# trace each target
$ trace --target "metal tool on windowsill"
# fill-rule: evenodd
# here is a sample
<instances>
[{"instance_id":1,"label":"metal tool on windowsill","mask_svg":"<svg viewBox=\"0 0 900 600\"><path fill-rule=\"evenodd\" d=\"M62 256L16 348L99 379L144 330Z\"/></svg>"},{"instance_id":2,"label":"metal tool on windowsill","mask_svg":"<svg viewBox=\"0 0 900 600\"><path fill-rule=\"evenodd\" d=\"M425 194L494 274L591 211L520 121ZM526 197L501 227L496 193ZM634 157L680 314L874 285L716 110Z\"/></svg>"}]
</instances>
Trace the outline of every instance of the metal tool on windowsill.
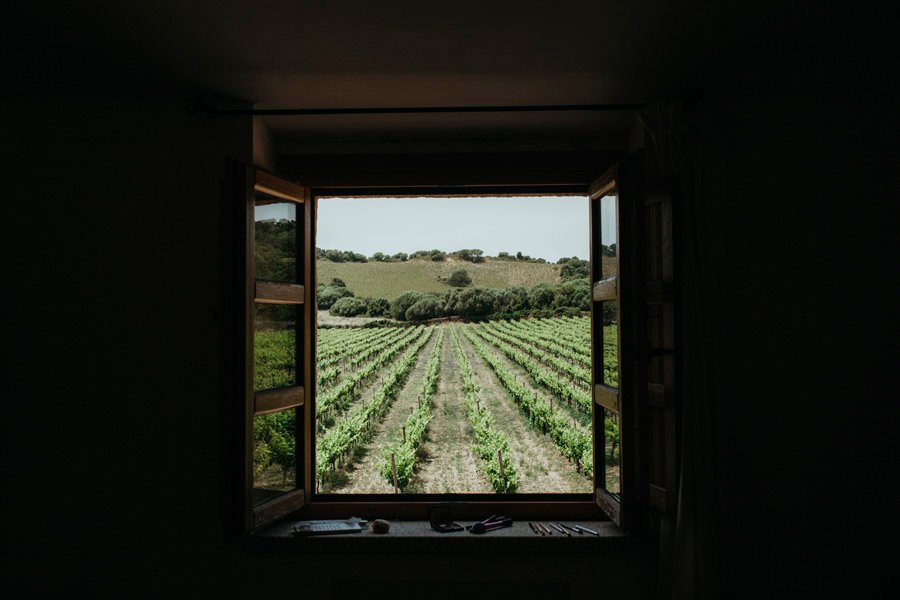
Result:
<instances>
[{"instance_id":1,"label":"metal tool on windowsill","mask_svg":"<svg viewBox=\"0 0 900 600\"><path fill-rule=\"evenodd\" d=\"M474 523L466 528L470 533L481 534L493 530L512 526L513 522L512 518L498 515L492 515L489 517L481 521Z\"/></svg>"}]
</instances>

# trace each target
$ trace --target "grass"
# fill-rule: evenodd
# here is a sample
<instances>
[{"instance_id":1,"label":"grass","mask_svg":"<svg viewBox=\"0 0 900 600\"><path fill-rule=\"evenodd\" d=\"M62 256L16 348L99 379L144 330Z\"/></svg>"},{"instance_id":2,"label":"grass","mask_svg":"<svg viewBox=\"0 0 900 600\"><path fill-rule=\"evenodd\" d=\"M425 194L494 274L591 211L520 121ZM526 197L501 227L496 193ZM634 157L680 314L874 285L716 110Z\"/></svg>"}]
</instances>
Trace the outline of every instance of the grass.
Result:
<instances>
[{"instance_id":1,"label":"grass","mask_svg":"<svg viewBox=\"0 0 900 600\"><path fill-rule=\"evenodd\" d=\"M512 286L530 287L542 283L558 283L560 269L559 265L488 259L483 263L472 263L449 258L442 262L419 259L398 263L369 262L365 263L337 263L325 260L317 261L317 281L325 285L334 277L340 278L359 297L383 298L391 301L406 291L415 291L441 293L452 287L440 281L437 277L448 277L455 269L463 268L469 273L475 286L491 288L504 288Z\"/></svg>"}]
</instances>

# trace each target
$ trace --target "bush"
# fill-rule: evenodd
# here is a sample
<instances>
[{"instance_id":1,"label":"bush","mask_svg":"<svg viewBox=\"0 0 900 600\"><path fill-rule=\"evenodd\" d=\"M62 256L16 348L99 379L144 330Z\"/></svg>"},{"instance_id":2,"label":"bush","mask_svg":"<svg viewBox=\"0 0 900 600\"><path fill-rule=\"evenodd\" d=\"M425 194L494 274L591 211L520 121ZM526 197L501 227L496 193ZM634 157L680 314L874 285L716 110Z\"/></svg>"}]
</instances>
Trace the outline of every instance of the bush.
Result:
<instances>
[{"instance_id":1,"label":"bush","mask_svg":"<svg viewBox=\"0 0 900 600\"><path fill-rule=\"evenodd\" d=\"M507 312L517 312L525 310L529 308L528 292L523 287L513 286L496 292L495 306L498 311Z\"/></svg>"},{"instance_id":2,"label":"bush","mask_svg":"<svg viewBox=\"0 0 900 600\"><path fill-rule=\"evenodd\" d=\"M317 293L317 308L326 310L330 309L335 302L340 299L346 297L352 297L355 295L347 287L335 286L319 286Z\"/></svg>"},{"instance_id":3,"label":"bush","mask_svg":"<svg viewBox=\"0 0 900 600\"><path fill-rule=\"evenodd\" d=\"M406 320L406 311L426 294L411 291L409 292L405 292L391 303L390 308L390 316L398 320Z\"/></svg>"},{"instance_id":4,"label":"bush","mask_svg":"<svg viewBox=\"0 0 900 600\"><path fill-rule=\"evenodd\" d=\"M406 312L406 320L411 321L420 321L439 317L443 316L443 304L437 297L428 295L421 298L408 308Z\"/></svg>"},{"instance_id":5,"label":"bush","mask_svg":"<svg viewBox=\"0 0 900 600\"><path fill-rule=\"evenodd\" d=\"M470 285L473 281L465 269L455 269L446 282L455 287L464 287Z\"/></svg>"},{"instance_id":6,"label":"bush","mask_svg":"<svg viewBox=\"0 0 900 600\"><path fill-rule=\"evenodd\" d=\"M366 304L366 316L373 317L386 317L390 315L390 303L385 299L380 298L378 299L370 299L368 298L363 300Z\"/></svg>"},{"instance_id":7,"label":"bush","mask_svg":"<svg viewBox=\"0 0 900 600\"><path fill-rule=\"evenodd\" d=\"M535 309L542 309L549 308L552 306L556 296L554 286L547 284L539 284L529 290L528 298L530 306Z\"/></svg>"},{"instance_id":8,"label":"bush","mask_svg":"<svg viewBox=\"0 0 900 600\"><path fill-rule=\"evenodd\" d=\"M589 266L588 261L579 259L576 256L568 259L563 258L557 263L562 265L560 272L560 276L563 281L585 277L589 277Z\"/></svg>"},{"instance_id":9,"label":"bush","mask_svg":"<svg viewBox=\"0 0 900 600\"><path fill-rule=\"evenodd\" d=\"M469 317L481 317L489 315L495 311L496 295L494 291L489 289L476 287L464 290L460 292L456 299L455 306L457 310L456 314Z\"/></svg>"},{"instance_id":10,"label":"bush","mask_svg":"<svg viewBox=\"0 0 900 600\"><path fill-rule=\"evenodd\" d=\"M581 311L585 311L590 310L591 294L591 287L587 278L580 278L567 281L557 286L556 295L553 304L554 308L571 307Z\"/></svg>"},{"instance_id":11,"label":"bush","mask_svg":"<svg viewBox=\"0 0 900 600\"><path fill-rule=\"evenodd\" d=\"M329 286L336 287L342 287L346 288L347 287L345 283L342 279L336 277L331 279Z\"/></svg>"},{"instance_id":12,"label":"bush","mask_svg":"<svg viewBox=\"0 0 900 600\"><path fill-rule=\"evenodd\" d=\"M344 297L339 299L331 306L330 313L335 316L348 317L354 317L366 313L367 309L366 303L361 299L350 297Z\"/></svg>"}]
</instances>

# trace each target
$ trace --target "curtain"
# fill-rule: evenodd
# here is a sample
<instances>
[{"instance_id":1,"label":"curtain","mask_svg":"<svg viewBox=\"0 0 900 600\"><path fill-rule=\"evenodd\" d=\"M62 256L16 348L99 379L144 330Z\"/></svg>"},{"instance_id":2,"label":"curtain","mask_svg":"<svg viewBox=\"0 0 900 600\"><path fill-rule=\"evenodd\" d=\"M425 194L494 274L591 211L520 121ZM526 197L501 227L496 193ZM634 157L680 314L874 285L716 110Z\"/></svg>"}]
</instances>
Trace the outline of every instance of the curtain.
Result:
<instances>
[{"instance_id":1,"label":"curtain","mask_svg":"<svg viewBox=\"0 0 900 600\"><path fill-rule=\"evenodd\" d=\"M683 102L676 100L655 100L647 103L638 115L651 140L661 176L677 176L679 183L678 204L674 206L680 270L675 275L681 284L682 347L682 399L680 428L681 434L677 504L673 517L663 515L660 527L660 581L671 586L673 598L714 598L718 589L718 558L714 423L715 407L712 385L714 348L707 307L712 306L712 284L703 249L710 246L705 241L710 234L707 215L713 207L701 193L701 171L691 133L690 115Z\"/></svg>"}]
</instances>

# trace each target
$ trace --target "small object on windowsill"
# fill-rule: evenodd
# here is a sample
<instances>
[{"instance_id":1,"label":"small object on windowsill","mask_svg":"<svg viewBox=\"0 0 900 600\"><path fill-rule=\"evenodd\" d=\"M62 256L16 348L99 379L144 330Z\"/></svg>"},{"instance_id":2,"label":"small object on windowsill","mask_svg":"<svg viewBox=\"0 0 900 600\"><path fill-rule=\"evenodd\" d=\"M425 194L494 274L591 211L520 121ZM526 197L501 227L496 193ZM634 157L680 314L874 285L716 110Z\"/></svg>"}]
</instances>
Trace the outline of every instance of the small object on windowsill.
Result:
<instances>
[{"instance_id":1,"label":"small object on windowsill","mask_svg":"<svg viewBox=\"0 0 900 600\"><path fill-rule=\"evenodd\" d=\"M569 530L577 533L581 535L583 535L584 532L577 529L571 526L567 525L563 523L560 523L561 526Z\"/></svg>"},{"instance_id":2,"label":"small object on windowsill","mask_svg":"<svg viewBox=\"0 0 900 600\"><path fill-rule=\"evenodd\" d=\"M503 516L493 515L484 520L474 523L466 528L471 532L469 533L480 534L497 529L512 526L513 522L512 518Z\"/></svg>"},{"instance_id":3,"label":"small object on windowsill","mask_svg":"<svg viewBox=\"0 0 900 600\"><path fill-rule=\"evenodd\" d=\"M378 534L385 534L389 532L390 528L390 523L383 519L375 519L372 523L372 529L373 533Z\"/></svg>"},{"instance_id":4,"label":"small object on windowsill","mask_svg":"<svg viewBox=\"0 0 900 600\"><path fill-rule=\"evenodd\" d=\"M551 523L557 530L569 537L571 537L571 533L565 530L560 524L556 523Z\"/></svg>"},{"instance_id":5,"label":"small object on windowsill","mask_svg":"<svg viewBox=\"0 0 900 600\"><path fill-rule=\"evenodd\" d=\"M548 535L552 535L554 533L542 522L538 524L540 525L540 526Z\"/></svg>"},{"instance_id":6,"label":"small object on windowsill","mask_svg":"<svg viewBox=\"0 0 900 600\"><path fill-rule=\"evenodd\" d=\"M530 528L533 532L534 534L538 534L538 532L533 523L531 522L528 523L528 524Z\"/></svg>"},{"instance_id":7,"label":"small object on windowsill","mask_svg":"<svg viewBox=\"0 0 900 600\"><path fill-rule=\"evenodd\" d=\"M583 527L579 525L575 525L576 528L581 531L587 533L589 533L595 536L599 537L599 533L593 530Z\"/></svg>"},{"instance_id":8,"label":"small object on windowsill","mask_svg":"<svg viewBox=\"0 0 900 600\"><path fill-rule=\"evenodd\" d=\"M325 520L314 520L310 521L299 521L293 525L293 531L295 535L302 536L323 535L353 533L358 533L362 531L363 527L359 520L355 521Z\"/></svg>"}]
</instances>

